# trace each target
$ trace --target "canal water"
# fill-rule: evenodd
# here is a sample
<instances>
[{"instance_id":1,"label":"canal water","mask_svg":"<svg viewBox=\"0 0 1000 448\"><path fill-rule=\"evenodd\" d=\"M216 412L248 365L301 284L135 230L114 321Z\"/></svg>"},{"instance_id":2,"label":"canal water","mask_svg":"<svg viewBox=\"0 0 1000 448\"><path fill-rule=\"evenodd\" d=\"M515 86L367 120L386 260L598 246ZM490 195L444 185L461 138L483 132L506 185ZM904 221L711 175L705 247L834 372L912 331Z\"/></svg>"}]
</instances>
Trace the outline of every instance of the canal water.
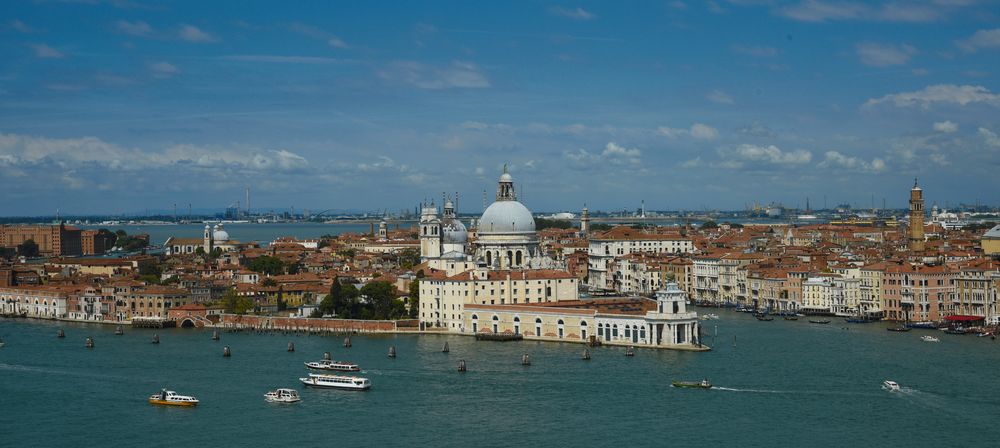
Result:
<instances>
[{"instance_id":1,"label":"canal water","mask_svg":"<svg viewBox=\"0 0 1000 448\"><path fill-rule=\"evenodd\" d=\"M343 337L221 333L221 341L212 341L210 329L129 329L118 337L111 326L0 319L0 335L7 344L0 351L0 446L493 446L997 446L1000 411L1000 342L969 336L953 336L934 331L886 332L886 324L809 324L806 320L759 322L744 314L719 310L721 320L705 322L705 340L715 346L709 353L637 350L634 357L625 357L623 348L593 348L591 361L581 360L583 344L531 342L478 342L469 337L434 335L353 336L353 348L343 348ZM320 359L324 351L361 365L374 387L368 392L305 389L296 380L307 373L302 362ZM198 408L166 408L148 405L145 398L165 387L201 399ZM282 386L300 390L302 402L290 405L265 403L263 393ZM675 389L670 381L709 379L716 387L710 390ZM886 378L899 382L905 390L890 394L879 387ZM924 333L940 336L940 343L921 342ZM531 354L532 366L519 365L523 353ZM459 359L467 361L468 372L456 372ZM87 336L94 337L96 348L83 348ZM386 357L391 345L397 346L397 359ZM231 346L232 358L222 357L223 345ZM65 339L55 338L59 328L65 329ZM296 352L286 352L288 342L294 342ZM162 343L150 344L154 332ZM446 341L451 353L440 352Z\"/></svg>"}]
</instances>

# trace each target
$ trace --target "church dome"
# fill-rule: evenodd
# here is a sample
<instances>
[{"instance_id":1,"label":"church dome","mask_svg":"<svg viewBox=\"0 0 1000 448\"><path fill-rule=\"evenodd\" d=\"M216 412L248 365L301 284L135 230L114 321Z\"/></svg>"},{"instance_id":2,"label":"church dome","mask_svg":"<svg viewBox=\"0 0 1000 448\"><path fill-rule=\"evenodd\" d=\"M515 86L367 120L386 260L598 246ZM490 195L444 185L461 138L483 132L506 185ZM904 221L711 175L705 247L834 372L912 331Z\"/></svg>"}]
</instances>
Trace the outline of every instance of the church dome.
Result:
<instances>
[{"instance_id":1,"label":"church dome","mask_svg":"<svg viewBox=\"0 0 1000 448\"><path fill-rule=\"evenodd\" d=\"M221 241L228 241L230 237L227 231L225 231L221 223L215 226L213 234L213 239L218 242Z\"/></svg>"},{"instance_id":2,"label":"church dome","mask_svg":"<svg viewBox=\"0 0 1000 448\"><path fill-rule=\"evenodd\" d=\"M467 229L459 219L445 219L441 226L442 231L443 243L448 244L466 244L468 237Z\"/></svg>"},{"instance_id":3,"label":"church dome","mask_svg":"<svg viewBox=\"0 0 1000 448\"><path fill-rule=\"evenodd\" d=\"M524 233L535 232L535 223L532 214L524 205L517 201L509 200L495 202L486 209L479 222L478 229L478 234L505 233Z\"/></svg>"}]
</instances>

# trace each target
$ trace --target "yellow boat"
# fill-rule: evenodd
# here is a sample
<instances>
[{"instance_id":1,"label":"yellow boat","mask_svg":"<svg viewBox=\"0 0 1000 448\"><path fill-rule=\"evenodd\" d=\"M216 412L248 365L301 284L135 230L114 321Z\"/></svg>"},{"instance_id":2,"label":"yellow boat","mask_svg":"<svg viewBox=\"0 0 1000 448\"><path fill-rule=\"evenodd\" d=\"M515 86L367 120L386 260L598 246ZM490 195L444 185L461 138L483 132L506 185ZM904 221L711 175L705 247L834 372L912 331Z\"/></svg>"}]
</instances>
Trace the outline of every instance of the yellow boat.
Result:
<instances>
[{"instance_id":1,"label":"yellow boat","mask_svg":"<svg viewBox=\"0 0 1000 448\"><path fill-rule=\"evenodd\" d=\"M164 390L149 397L148 402L155 405L190 407L196 406L199 402L195 397L179 395L172 391Z\"/></svg>"}]
</instances>

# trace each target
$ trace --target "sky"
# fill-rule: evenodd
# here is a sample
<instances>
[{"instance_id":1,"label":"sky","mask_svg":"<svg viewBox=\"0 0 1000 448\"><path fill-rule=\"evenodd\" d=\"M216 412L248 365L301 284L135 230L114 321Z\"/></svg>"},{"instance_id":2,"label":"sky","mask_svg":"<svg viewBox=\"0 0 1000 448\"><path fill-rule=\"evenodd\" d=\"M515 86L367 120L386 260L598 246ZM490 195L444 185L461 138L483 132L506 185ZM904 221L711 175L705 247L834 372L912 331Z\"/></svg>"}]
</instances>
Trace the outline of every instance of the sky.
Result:
<instances>
[{"instance_id":1,"label":"sky","mask_svg":"<svg viewBox=\"0 0 1000 448\"><path fill-rule=\"evenodd\" d=\"M13 0L0 3L0 215L100 214L172 209L220 209L242 200L249 186L254 209L300 209L411 210L420 201L458 193L460 213L482 211L484 189L491 201L504 163L509 164L523 202L535 211L636 209L643 200L648 209L740 209L754 203L804 207L807 196L812 204L903 207L916 177L929 204L1000 203L1000 2L991 0L901 0L886 2L779 0L579 2L527 1L344 2Z\"/></svg>"}]
</instances>

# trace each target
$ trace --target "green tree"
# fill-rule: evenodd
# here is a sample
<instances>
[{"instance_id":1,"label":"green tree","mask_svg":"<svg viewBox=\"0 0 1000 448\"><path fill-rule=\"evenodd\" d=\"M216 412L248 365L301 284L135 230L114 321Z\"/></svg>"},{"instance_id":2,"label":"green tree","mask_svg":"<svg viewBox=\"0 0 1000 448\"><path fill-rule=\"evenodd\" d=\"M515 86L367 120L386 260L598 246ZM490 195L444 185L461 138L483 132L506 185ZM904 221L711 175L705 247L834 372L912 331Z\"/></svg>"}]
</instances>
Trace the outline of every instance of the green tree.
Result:
<instances>
[{"instance_id":1,"label":"green tree","mask_svg":"<svg viewBox=\"0 0 1000 448\"><path fill-rule=\"evenodd\" d=\"M254 303L250 298L238 295L232 288L223 296L222 301L227 313L243 315L254 309Z\"/></svg>"},{"instance_id":2,"label":"green tree","mask_svg":"<svg viewBox=\"0 0 1000 448\"><path fill-rule=\"evenodd\" d=\"M279 259L277 257L265 255L254 259L249 266L250 269L256 272L271 275L281 275L284 271L284 263Z\"/></svg>"},{"instance_id":3,"label":"green tree","mask_svg":"<svg viewBox=\"0 0 1000 448\"><path fill-rule=\"evenodd\" d=\"M338 252L339 255L345 258L352 259L355 257L356 253L354 249L345 249Z\"/></svg>"},{"instance_id":4,"label":"green tree","mask_svg":"<svg viewBox=\"0 0 1000 448\"><path fill-rule=\"evenodd\" d=\"M419 311L419 278L411 282L409 286L409 295L408 299L409 305L409 310L408 317L412 319L418 317Z\"/></svg>"},{"instance_id":5,"label":"green tree","mask_svg":"<svg viewBox=\"0 0 1000 448\"><path fill-rule=\"evenodd\" d=\"M395 310L394 303L396 300L396 289L391 283L384 281L373 281L365 285L361 290L361 295L367 298L367 303L370 310L370 318L375 319L391 319Z\"/></svg>"},{"instance_id":6,"label":"green tree","mask_svg":"<svg viewBox=\"0 0 1000 448\"><path fill-rule=\"evenodd\" d=\"M265 278L261 281L261 286L270 287L277 286L277 282L272 278L269 277Z\"/></svg>"},{"instance_id":7,"label":"green tree","mask_svg":"<svg viewBox=\"0 0 1000 448\"><path fill-rule=\"evenodd\" d=\"M34 257L39 255L39 249L37 243L32 239L28 239L23 242L17 246L17 253L22 256L29 257Z\"/></svg>"},{"instance_id":8,"label":"green tree","mask_svg":"<svg viewBox=\"0 0 1000 448\"><path fill-rule=\"evenodd\" d=\"M205 251L203 247L204 246L198 246L195 250L194 254L201 256L205 255Z\"/></svg>"},{"instance_id":9,"label":"green tree","mask_svg":"<svg viewBox=\"0 0 1000 448\"><path fill-rule=\"evenodd\" d=\"M718 227L717 223L711 220L707 220L709 221L705 221L701 226L701 229L717 229Z\"/></svg>"},{"instance_id":10,"label":"green tree","mask_svg":"<svg viewBox=\"0 0 1000 448\"><path fill-rule=\"evenodd\" d=\"M414 266L420 263L420 253L415 249L405 249L399 253L398 258L398 262L401 268L406 269L410 269Z\"/></svg>"},{"instance_id":11,"label":"green tree","mask_svg":"<svg viewBox=\"0 0 1000 448\"><path fill-rule=\"evenodd\" d=\"M548 228L569 229L573 227L573 224L569 220L553 219L539 218L535 218L536 228L540 230Z\"/></svg>"}]
</instances>

